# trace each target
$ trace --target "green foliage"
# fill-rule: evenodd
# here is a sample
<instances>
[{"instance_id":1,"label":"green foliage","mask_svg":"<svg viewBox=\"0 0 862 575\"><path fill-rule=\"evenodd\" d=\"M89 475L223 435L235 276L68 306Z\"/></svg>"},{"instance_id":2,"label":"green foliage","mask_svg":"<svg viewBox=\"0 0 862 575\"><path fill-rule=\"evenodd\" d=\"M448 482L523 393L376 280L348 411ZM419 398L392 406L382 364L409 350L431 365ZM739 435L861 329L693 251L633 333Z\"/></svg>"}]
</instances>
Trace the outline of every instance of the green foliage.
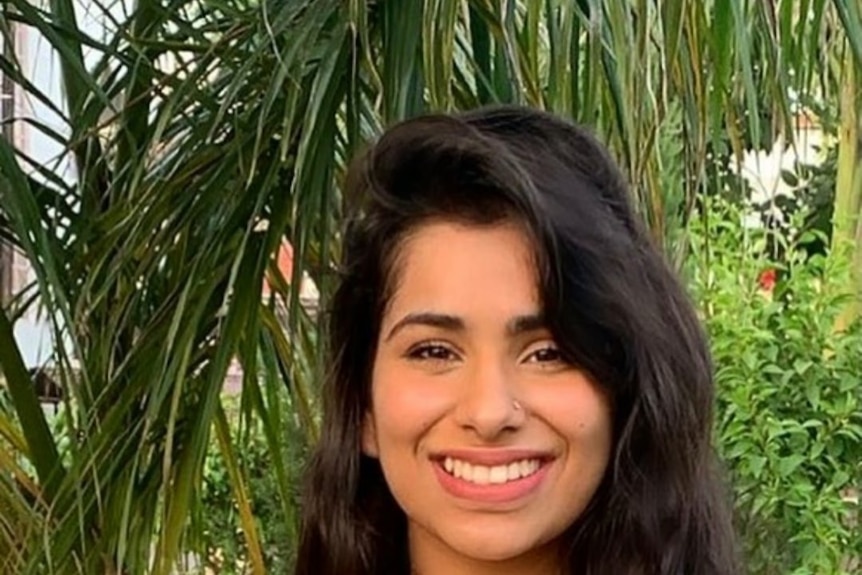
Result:
<instances>
[{"instance_id":1,"label":"green foliage","mask_svg":"<svg viewBox=\"0 0 862 575\"><path fill-rule=\"evenodd\" d=\"M279 502L281 496L280 489L271 465L271 456L260 421L250 421L240 413L238 399L225 399L228 420L236 433L235 449L246 480L257 527L261 535L265 563L269 573L288 573L294 559L296 533L294 519L285 515L283 506ZM240 574L248 571L247 549L231 485L231 479L216 441L212 439L208 449L203 471L201 501L194 520L200 524L197 554L213 572L223 574ZM292 488L290 506L298 506L298 491L305 451L284 445L282 449L282 456L288 463Z\"/></svg>"},{"instance_id":2,"label":"green foliage","mask_svg":"<svg viewBox=\"0 0 862 575\"><path fill-rule=\"evenodd\" d=\"M862 529L859 524L860 508L850 501L862 485L862 329L858 322L848 332L835 332L833 324L848 296L839 291L844 284L839 280L849 271L834 258L807 255L797 244L787 244L783 261L769 260L767 244L784 239L773 232L742 227L742 213L719 200L710 206L709 215L692 223L693 254L687 269L710 335L716 368L719 403L716 429L721 455L727 463L735 495L736 516L750 571L757 575L849 573L849 557L862 557ZM770 286L770 270L776 271L776 285Z\"/></svg>"}]
</instances>

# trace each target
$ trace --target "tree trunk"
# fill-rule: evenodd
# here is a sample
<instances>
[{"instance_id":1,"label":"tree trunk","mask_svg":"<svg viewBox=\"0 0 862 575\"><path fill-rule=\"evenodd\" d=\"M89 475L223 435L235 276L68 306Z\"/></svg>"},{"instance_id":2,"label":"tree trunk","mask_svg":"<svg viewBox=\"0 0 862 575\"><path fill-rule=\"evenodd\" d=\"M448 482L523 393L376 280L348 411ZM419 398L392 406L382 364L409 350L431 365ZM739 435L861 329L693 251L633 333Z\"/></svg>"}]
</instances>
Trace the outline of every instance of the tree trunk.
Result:
<instances>
[{"instance_id":1,"label":"tree trunk","mask_svg":"<svg viewBox=\"0 0 862 575\"><path fill-rule=\"evenodd\" d=\"M857 82L859 65L855 60L853 53L848 48L844 58L842 73L842 85L840 101L839 153L833 221L832 257L838 257L849 266L849 272L846 277L849 291L857 296L854 301L849 302L836 321L836 331L842 331L857 318L859 313L859 300L862 296L862 226L860 222L862 214L862 159L859 154L859 110L860 106L859 89Z\"/></svg>"}]
</instances>

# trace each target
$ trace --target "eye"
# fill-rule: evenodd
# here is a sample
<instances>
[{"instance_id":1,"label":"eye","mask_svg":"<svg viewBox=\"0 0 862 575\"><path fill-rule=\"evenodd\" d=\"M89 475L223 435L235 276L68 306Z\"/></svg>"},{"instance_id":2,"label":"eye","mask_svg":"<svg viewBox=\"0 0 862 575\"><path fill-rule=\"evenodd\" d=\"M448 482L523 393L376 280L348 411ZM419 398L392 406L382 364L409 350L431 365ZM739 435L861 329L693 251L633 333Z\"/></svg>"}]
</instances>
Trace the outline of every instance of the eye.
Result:
<instances>
[{"instance_id":1,"label":"eye","mask_svg":"<svg viewBox=\"0 0 862 575\"><path fill-rule=\"evenodd\" d=\"M553 365L565 363L562 353L556 345L550 342L540 344L529 351L523 363L531 363L543 365Z\"/></svg>"},{"instance_id":2,"label":"eye","mask_svg":"<svg viewBox=\"0 0 862 575\"><path fill-rule=\"evenodd\" d=\"M445 362L457 360L457 354L449 347L441 343L433 342L429 342L416 345L407 352L407 357L412 360L422 361Z\"/></svg>"}]
</instances>

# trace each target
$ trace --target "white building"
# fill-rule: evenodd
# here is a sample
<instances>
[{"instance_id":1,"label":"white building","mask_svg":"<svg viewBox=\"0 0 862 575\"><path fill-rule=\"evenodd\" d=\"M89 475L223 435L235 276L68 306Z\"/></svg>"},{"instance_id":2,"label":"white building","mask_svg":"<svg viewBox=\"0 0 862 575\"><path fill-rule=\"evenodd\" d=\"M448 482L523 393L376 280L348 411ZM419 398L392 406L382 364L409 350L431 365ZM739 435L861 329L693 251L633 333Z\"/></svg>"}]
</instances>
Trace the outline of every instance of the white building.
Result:
<instances>
[{"instance_id":1,"label":"white building","mask_svg":"<svg viewBox=\"0 0 862 575\"><path fill-rule=\"evenodd\" d=\"M66 130L63 122L44 105L27 98L21 91L16 89L12 81L0 72L0 120L2 124L2 137L12 142L15 147L41 163L47 164L62 155L62 148L55 142L20 119L30 117L49 124L62 133ZM0 52L7 53L14 51L27 77L55 102L62 102L62 91L56 59L48 44L37 34L28 28L13 25L11 40L12 45L6 45L5 39L0 36ZM53 346L51 331L48 324L38 316L38 306L33 306L26 315L15 323L15 335L27 367L41 366L46 361ZM27 286L35 282L35 276L25 257L7 244L0 246L0 302L6 303ZM57 164L57 171L65 177L71 177L71 165L68 161Z\"/></svg>"}]
</instances>

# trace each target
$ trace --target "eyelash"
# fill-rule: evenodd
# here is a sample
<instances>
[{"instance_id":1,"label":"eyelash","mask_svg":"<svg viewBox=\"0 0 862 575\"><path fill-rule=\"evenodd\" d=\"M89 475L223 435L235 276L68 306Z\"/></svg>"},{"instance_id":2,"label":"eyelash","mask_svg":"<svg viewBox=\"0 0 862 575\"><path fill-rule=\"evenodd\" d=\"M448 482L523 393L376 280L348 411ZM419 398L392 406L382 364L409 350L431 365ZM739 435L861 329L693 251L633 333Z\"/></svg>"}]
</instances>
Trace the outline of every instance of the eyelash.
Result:
<instances>
[{"instance_id":1,"label":"eyelash","mask_svg":"<svg viewBox=\"0 0 862 575\"><path fill-rule=\"evenodd\" d=\"M407 358L418 361L425 361L442 362L451 360L456 354L449 346L439 342L425 342L410 349L407 354ZM447 357L436 357L429 354L442 352L449 356Z\"/></svg>"},{"instance_id":2,"label":"eyelash","mask_svg":"<svg viewBox=\"0 0 862 575\"><path fill-rule=\"evenodd\" d=\"M532 363L560 363L564 362L562 353L556 345L552 344L548 344L531 352L526 360ZM553 357L549 359L542 360L537 357L543 354L547 354L549 351ZM531 361L532 358L536 358L536 361Z\"/></svg>"}]
</instances>

